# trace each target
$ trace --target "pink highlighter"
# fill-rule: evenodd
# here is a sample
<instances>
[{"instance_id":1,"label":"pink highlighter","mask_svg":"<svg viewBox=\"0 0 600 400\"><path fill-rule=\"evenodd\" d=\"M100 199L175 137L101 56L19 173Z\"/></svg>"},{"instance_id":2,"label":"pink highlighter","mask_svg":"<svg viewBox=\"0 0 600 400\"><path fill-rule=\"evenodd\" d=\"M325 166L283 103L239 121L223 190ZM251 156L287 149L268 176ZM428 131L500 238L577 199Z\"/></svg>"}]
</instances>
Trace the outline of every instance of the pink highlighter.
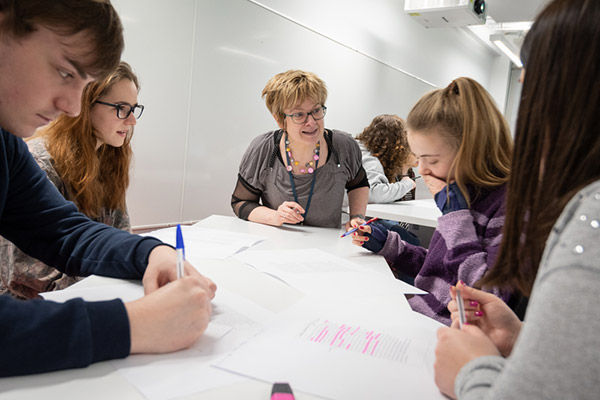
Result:
<instances>
[{"instance_id":1,"label":"pink highlighter","mask_svg":"<svg viewBox=\"0 0 600 400\"><path fill-rule=\"evenodd\" d=\"M292 389L288 383L274 383L273 386L271 396L271 400L294 400Z\"/></svg>"}]
</instances>

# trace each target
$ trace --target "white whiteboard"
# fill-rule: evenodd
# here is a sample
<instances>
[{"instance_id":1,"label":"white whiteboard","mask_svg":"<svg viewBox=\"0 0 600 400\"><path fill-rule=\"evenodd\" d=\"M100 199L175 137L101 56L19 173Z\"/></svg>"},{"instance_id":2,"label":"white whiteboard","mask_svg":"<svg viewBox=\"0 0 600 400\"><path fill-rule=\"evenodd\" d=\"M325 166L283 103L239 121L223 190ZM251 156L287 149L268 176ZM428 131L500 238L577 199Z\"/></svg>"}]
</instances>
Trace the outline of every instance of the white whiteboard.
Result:
<instances>
[{"instance_id":1,"label":"white whiteboard","mask_svg":"<svg viewBox=\"0 0 600 400\"><path fill-rule=\"evenodd\" d=\"M458 75L471 76L488 86L496 55L486 50L462 31L435 32L426 30L402 13L402 2L391 0L352 1L328 0L258 2L246 0L112 0L124 21L126 45L123 59L129 62L140 76L142 89L138 100L147 107L134 136L135 167L128 195L128 205L134 226L197 220L212 214L232 215L230 199L237 177L239 160L252 138L277 127L259 95L270 76L289 69L302 69L314 72L328 84L329 94L325 126L357 134L379 113L393 113L405 117L412 106L433 85L446 85ZM398 27L378 26L379 17L390 18L390 12L398 13L391 19L398 22ZM343 22L332 3L344 9L346 22L352 14L362 25ZM280 3L280 10L269 10ZM363 23L371 17L372 24ZM312 19L316 11L320 18Z\"/></svg>"}]
</instances>

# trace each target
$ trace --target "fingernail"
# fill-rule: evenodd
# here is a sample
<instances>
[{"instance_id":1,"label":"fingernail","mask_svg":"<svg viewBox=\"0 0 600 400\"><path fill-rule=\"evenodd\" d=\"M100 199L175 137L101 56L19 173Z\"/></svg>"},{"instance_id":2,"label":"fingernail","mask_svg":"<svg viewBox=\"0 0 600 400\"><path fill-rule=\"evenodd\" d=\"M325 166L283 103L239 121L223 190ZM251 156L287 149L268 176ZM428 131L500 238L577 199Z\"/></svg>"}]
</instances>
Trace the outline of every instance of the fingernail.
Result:
<instances>
[{"instance_id":1,"label":"fingernail","mask_svg":"<svg viewBox=\"0 0 600 400\"><path fill-rule=\"evenodd\" d=\"M477 306L480 304L477 301L473 300L472 300L469 302L470 306Z\"/></svg>"},{"instance_id":2,"label":"fingernail","mask_svg":"<svg viewBox=\"0 0 600 400\"><path fill-rule=\"evenodd\" d=\"M483 311L478 311L480 310L474 312L474 314L475 316L480 317L484 315Z\"/></svg>"},{"instance_id":3,"label":"fingernail","mask_svg":"<svg viewBox=\"0 0 600 400\"><path fill-rule=\"evenodd\" d=\"M365 237L365 241L368 241L370 239L367 237Z\"/></svg>"},{"instance_id":4,"label":"fingernail","mask_svg":"<svg viewBox=\"0 0 600 400\"><path fill-rule=\"evenodd\" d=\"M459 280L459 283L465 286L466 286L466 285L463 280Z\"/></svg>"},{"instance_id":5,"label":"fingernail","mask_svg":"<svg viewBox=\"0 0 600 400\"><path fill-rule=\"evenodd\" d=\"M462 324L465 325L469 325L469 323L470 322L466 321Z\"/></svg>"}]
</instances>

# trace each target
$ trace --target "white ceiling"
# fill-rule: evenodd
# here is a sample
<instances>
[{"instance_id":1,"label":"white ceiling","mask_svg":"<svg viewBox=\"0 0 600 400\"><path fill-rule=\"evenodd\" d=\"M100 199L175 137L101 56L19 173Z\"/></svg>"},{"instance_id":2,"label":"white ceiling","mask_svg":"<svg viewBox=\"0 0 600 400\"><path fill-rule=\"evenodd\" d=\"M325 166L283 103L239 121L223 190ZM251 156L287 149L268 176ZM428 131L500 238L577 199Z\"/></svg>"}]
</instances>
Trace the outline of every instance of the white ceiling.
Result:
<instances>
[{"instance_id":1,"label":"white ceiling","mask_svg":"<svg viewBox=\"0 0 600 400\"><path fill-rule=\"evenodd\" d=\"M485 0L487 8L487 15L493 18L498 23L529 21L533 21L536 16L550 0Z\"/></svg>"},{"instance_id":2,"label":"white ceiling","mask_svg":"<svg viewBox=\"0 0 600 400\"><path fill-rule=\"evenodd\" d=\"M465 29L476 36L484 45L501 54L503 54L496 46L492 44L491 37L495 37L502 36L504 42L511 50L518 57L523 40L532 23L537 15L551 0L485 0L487 16L486 23L466 26L458 29ZM430 5L439 4L453 1L447 0L422 0Z\"/></svg>"},{"instance_id":3,"label":"white ceiling","mask_svg":"<svg viewBox=\"0 0 600 400\"><path fill-rule=\"evenodd\" d=\"M491 38L499 35L504 38L504 44L508 46L512 52L518 57L522 43L531 23L539 13L551 0L485 0L487 9L487 13L488 19L485 25L473 25L468 27L470 31L479 37L483 43L498 52L501 53L497 47L491 44Z\"/></svg>"}]
</instances>

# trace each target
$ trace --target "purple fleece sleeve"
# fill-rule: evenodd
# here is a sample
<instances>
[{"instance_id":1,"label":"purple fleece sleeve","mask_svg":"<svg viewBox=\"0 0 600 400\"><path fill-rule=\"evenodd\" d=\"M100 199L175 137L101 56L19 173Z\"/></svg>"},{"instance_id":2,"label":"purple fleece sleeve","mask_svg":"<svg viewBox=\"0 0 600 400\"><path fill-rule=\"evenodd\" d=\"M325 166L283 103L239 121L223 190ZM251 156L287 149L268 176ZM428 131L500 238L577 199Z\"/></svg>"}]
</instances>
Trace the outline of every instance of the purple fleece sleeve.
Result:
<instances>
[{"instance_id":1,"label":"purple fleece sleeve","mask_svg":"<svg viewBox=\"0 0 600 400\"><path fill-rule=\"evenodd\" d=\"M382 249L378 254L383 255L391 268L414 277L418 274L424 262L428 250L422 247L413 245L402 240L400 235L396 232L392 231L388 231L387 239Z\"/></svg>"},{"instance_id":2,"label":"purple fleece sleeve","mask_svg":"<svg viewBox=\"0 0 600 400\"><path fill-rule=\"evenodd\" d=\"M430 247L429 256L415 281L415 286L427 291L429 295L415 296L409 300L413 310L420 312L446 324L450 324L450 315L446 308L450 300L449 288L461 279L467 286L472 286L481 279L490 267L494 264L499 248L502 236L502 225L504 221L504 207L500 207L491 218L479 213L468 210L461 210L449 213L439 218L436 232L439 236ZM496 288L490 291L506 302L510 297L510 293ZM481 232L478 236L477 228Z\"/></svg>"}]
</instances>

